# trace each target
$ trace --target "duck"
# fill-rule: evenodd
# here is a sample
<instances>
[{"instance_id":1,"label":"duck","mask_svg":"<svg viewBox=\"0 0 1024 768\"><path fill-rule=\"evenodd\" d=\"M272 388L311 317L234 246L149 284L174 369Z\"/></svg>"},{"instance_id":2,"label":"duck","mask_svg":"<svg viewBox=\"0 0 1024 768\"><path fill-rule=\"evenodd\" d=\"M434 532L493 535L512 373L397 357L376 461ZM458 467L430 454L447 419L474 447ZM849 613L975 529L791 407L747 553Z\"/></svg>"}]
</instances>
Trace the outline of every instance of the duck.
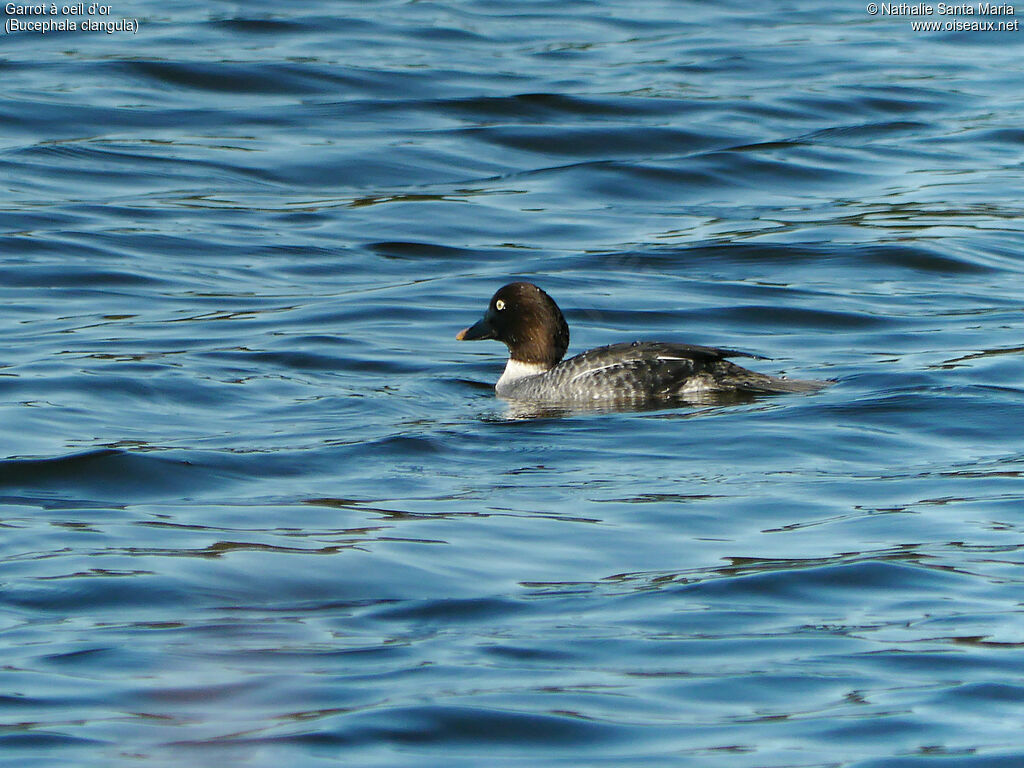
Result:
<instances>
[{"instance_id":1,"label":"duck","mask_svg":"<svg viewBox=\"0 0 1024 768\"><path fill-rule=\"evenodd\" d=\"M509 358L495 388L497 396L508 401L547 405L614 405L619 404L646 405L671 401L704 401L709 395L734 393L750 395L816 392L833 382L793 379L755 372L734 363L728 358L766 359L744 351L672 342L638 341L611 344L591 349L568 359L563 359L569 347L569 327L558 305L546 292L531 282L512 282L495 291L481 320L457 333L458 341L497 340L508 346Z\"/></svg>"}]
</instances>

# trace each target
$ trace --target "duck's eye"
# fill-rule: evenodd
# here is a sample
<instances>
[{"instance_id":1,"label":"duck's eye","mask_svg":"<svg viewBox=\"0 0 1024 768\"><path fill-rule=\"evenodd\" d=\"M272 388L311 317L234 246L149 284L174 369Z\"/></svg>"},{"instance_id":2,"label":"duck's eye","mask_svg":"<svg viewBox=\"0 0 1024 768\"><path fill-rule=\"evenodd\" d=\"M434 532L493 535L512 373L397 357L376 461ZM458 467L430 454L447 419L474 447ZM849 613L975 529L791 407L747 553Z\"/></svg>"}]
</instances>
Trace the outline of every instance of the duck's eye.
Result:
<instances>
[{"instance_id":1,"label":"duck's eye","mask_svg":"<svg viewBox=\"0 0 1024 768\"><path fill-rule=\"evenodd\" d=\"M504 301L500 299L496 300L495 305L496 310L500 311L504 309L506 305Z\"/></svg>"}]
</instances>

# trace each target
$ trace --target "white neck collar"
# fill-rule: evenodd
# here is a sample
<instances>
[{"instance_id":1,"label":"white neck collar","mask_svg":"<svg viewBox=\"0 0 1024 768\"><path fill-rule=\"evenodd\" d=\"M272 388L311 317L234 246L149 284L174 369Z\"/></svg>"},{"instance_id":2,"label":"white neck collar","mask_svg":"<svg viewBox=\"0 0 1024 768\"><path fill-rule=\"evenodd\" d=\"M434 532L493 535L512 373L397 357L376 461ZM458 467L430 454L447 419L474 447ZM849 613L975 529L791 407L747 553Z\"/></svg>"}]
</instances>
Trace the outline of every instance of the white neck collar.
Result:
<instances>
[{"instance_id":1,"label":"white neck collar","mask_svg":"<svg viewBox=\"0 0 1024 768\"><path fill-rule=\"evenodd\" d=\"M537 375L550 369L541 363L528 363L509 358L503 373L497 383L496 387L502 387L522 378Z\"/></svg>"}]
</instances>

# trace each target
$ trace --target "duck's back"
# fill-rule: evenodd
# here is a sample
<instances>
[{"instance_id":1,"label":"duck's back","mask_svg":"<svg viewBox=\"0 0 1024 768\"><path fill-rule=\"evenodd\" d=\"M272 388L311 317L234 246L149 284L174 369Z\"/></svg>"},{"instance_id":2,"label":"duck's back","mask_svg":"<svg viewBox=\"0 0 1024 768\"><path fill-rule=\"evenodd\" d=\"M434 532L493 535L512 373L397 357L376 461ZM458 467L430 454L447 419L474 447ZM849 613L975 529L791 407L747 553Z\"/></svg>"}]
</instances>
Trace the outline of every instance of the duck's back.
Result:
<instances>
[{"instance_id":1,"label":"duck's back","mask_svg":"<svg viewBox=\"0 0 1024 768\"><path fill-rule=\"evenodd\" d=\"M739 351L683 344L656 342L635 342L615 344L593 349L565 361L544 373L515 380L498 390L498 394L509 399L549 402L638 402L684 398L710 392L736 391L769 392L806 391L805 383L768 376L751 371L729 362L726 358L738 356L755 357Z\"/></svg>"}]
</instances>

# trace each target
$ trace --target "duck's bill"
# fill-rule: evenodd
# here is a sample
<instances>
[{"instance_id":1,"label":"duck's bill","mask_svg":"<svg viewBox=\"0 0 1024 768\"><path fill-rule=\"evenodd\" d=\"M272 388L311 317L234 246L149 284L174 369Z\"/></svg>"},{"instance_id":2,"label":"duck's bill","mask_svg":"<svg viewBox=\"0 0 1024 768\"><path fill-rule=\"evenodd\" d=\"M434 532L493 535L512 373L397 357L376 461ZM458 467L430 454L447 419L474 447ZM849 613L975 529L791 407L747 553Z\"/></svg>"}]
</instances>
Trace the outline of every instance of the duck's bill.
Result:
<instances>
[{"instance_id":1,"label":"duck's bill","mask_svg":"<svg viewBox=\"0 0 1024 768\"><path fill-rule=\"evenodd\" d=\"M488 323L486 318L483 318L474 325L464 329L456 335L456 340L465 341L491 339L496 338L496 333L493 327Z\"/></svg>"}]
</instances>

